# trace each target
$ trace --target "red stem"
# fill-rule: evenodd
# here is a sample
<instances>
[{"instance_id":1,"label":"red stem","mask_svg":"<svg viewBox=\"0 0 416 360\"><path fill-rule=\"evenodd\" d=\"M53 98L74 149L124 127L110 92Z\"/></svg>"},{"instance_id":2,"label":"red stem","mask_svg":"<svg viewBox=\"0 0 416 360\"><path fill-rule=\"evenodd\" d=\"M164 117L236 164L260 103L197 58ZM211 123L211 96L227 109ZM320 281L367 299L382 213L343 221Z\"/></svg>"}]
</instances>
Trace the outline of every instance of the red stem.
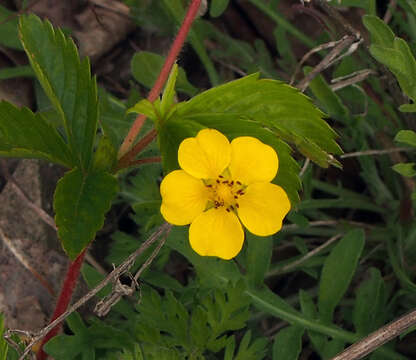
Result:
<instances>
[{"instance_id":1,"label":"red stem","mask_svg":"<svg viewBox=\"0 0 416 360\"><path fill-rule=\"evenodd\" d=\"M68 268L62 289L53 315L51 319L51 322L61 315L65 312L68 306L75 288L80 273L80 269L87 249L84 249L73 262L71 262ZM42 340L40 348L37 354L37 360L43 360L47 359L47 354L43 350L43 346L61 330L62 324L57 325L57 326L50 330Z\"/></svg>"},{"instance_id":2,"label":"red stem","mask_svg":"<svg viewBox=\"0 0 416 360\"><path fill-rule=\"evenodd\" d=\"M154 102L160 94L165 83L168 77L172 67L176 60L185 42L188 33L200 7L201 0L192 0L182 24L166 58L165 62L159 75L147 98L150 102ZM139 115L130 129L119 150L119 159L126 155L130 148L133 144L140 130L145 118L143 115Z\"/></svg>"}]
</instances>

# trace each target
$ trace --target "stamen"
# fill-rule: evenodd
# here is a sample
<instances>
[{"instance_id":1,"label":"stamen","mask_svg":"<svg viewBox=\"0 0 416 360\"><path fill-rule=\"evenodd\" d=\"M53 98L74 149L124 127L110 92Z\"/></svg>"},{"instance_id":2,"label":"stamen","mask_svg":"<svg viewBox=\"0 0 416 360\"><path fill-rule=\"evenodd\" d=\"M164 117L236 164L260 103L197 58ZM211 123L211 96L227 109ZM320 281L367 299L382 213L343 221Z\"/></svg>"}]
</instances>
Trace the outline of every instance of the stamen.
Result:
<instances>
[{"instance_id":1,"label":"stamen","mask_svg":"<svg viewBox=\"0 0 416 360\"><path fill-rule=\"evenodd\" d=\"M216 182L219 184L220 182L217 178Z\"/></svg>"},{"instance_id":2,"label":"stamen","mask_svg":"<svg viewBox=\"0 0 416 360\"><path fill-rule=\"evenodd\" d=\"M239 181L237 181L235 182L239 185L241 185L243 184Z\"/></svg>"},{"instance_id":3,"label":"stamen","mask_svg":"<svg viewBox=\"0 0 416 360\"><path fill-rule=\"evenodd\" d=\"M234 182L233 179L230 183L231 186L234 185Z\"/></svg>"},{"instance_id":4,"label":"stamen","mask_svg":"<svg viewBox=\"0 0 416 360\"><path fill-rule=\"evenodd\" d=\"M237 203L235 203L236 208L239 208L239 204Z\"/></svg>"},{"instance_id":5,"label":"stamen","mask_svg":"<svg viewBox=\"0 0 416 360\"><path fill-rule=\"evenodd\" d=\"M230 209L228 208L225 209L227 210L225 211L230 212Z\"/></svg>"},{"instance_id":6,"label":"stamen","mask_svg":"<svg viewBox=\"0 0 416 360\"><path fill-rule=\"evenodd\" d=\"M212 186L212 184L206 184L205 186L209 188L213 187Z\"/></svg>"},{"instance_id":7,"label":"stamen","mask_svg":"<svg viewBox=\"0 0 416 360\"><path fill-rule=\"evenodd\" d=\"M232 210L234 210L233 204L232 206L231 204L229 208Z\"/></svg>"},{"instance_id":8,"label":"stamen","mask_svg":"<svg viewBox=\"0 0 416 360\"><path fill-rule=\"evenodd\" d=\"M219 178L225 178L221 175L219 175Z\"/></svg>"},{"instance_id":9,"label":"stamen","mask_svg":"<svg viewBox=\"0 0 416 360\"><path fill-rule=\"evenodd\" d=\"M224 184L228 183L228 180L225 180L221 182Z\"/></svg>"},{"instance_id":10,"label":"stamen","mask_svg":"<svg viewBox=\"0 0 416 360\"><path fill-rule=\"evenodd\" d=\"M233 198L238 199L238 196L236 195L233 196L235 197Z\"/></svg>"}]
</instances>

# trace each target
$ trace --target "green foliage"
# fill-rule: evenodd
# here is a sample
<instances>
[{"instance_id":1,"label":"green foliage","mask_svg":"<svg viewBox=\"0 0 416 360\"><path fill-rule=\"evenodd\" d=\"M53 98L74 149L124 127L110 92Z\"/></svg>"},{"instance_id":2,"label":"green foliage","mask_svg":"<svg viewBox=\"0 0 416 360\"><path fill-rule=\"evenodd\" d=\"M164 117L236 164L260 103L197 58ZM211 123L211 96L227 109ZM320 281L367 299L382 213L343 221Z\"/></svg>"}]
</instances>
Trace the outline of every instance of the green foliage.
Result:
<instances>
[{"instance_id":1,"label":"green foliage","mask_svg":"<svg viewBox=\"0 0 416 360\"><path fill-rule=\"evenodd\" d=\"M20 17L19 30L23 45L32 67L44 90L53 105L59 114L65 130L65 134L75 163L84 172L88 170L92 162L92 153L97 127L98 116L97 99L97 91L95 78L91 78L90 67L88 59L80 60L76 47L72 40L65 37L61 30L53 28L48 21L43 22L34 15Z\"/></svg>"},{"instance_id":2,"label":"green foliage","mask_svg":"<svg viewBox=\"0 0 416 360\"><path fill-rule=\"evenodd\" d=\"M287 191L292 202L297 204L300 185L298 177L299 168L291 156L286 142L294 144L300 152L307 156L321 166L326 167L330 164L338 164L329 153L340 154L341 150L334 140L335 133L322 118L323 114L312 104L308 98L293 88L281 82L270 80L258 80L258 73L209 90L196 96L188 101L177 104L166 114L166 106L151 104L147 101L141 101L129 111L139 112L146 115L156 122L156 126L159 130L159 141L163 167L167 173L178 168L177 157L177 150L181 141L186 137L195 136L198 131L205 127L218 129L231 139L238 136L247 135L255 136L275 148L279 157L279 171L275 181Z\"/></svg>"},{"instance_id":3,"label":"green foliage","mask_svg":"<svg viewBox=\"0 0 416 360\"><path fill-rule=\"evenodd\" d=\"M214 291L211 295L202 297L192 308L191 312L174 296L172 292L168 291L163 298L154 289L144 296L138 306L139 316L136 328L137 337L145 344L151 344L155 347L160 346L178 350L182 357L188 358L192 353L194 358L201 358L206 349L215 353L226 347L229 341L226 332L232 330L237 330L243 328L249 316L248 310L249 298L245 296L243 282L228 286L225 293L219 290ZM245 348L242 352L249 352Z\"/></svg>"},{"instance_id":4,"label":"green foliage","mask_svg":"<svg viewBox=\"0 0 416 360\"><path fill-rule=\"evenodd\" d=\"M416 61L409 46L406 41L401 38L395 36L391 29L382 20L375 16L366 15L363 19L364 24L370 32L372 37L372 44L370 48L370 52L375 59L387 66L397 79L404 93L416 102ZM404 106L402 109L407 112L410 111L416 111L416 107Z\"/></svg>"},{"instance_id":5,"label":"green foliage","mask_svg":"<svg viewBox=\"0 0 416 360\"><path fill-rule=\"evenodd\" d=\"M304 333L304 328L296 326L288 326L282 330L278 333L274 340L273 347L273 360L296 360L301 352L302 344L302 337Z\"/></svg>"},{"instance_id":6,"label":"green foliage","mask_svg":"<svg viewBox=\"0 0 416 360\"><path fill-rule=\"evenodd\" d=\"M69 257L73 259L95 238L95 234L104 225L104 214L109 210L112 200L118 192L118 186L116 178L107 172L100 171L84 174L77 168L74 169L66 173L64 177L58 182L54 197L54 208L56 213L55 220L63 247Z\"/></svg>"},{"instance_id":7,"label":"green foliage","mask_svg":"<svg viewBox=\"0 0 416 360\"><path fill-rule=\"evenodd\" d=\"M2 314L0 314L0 360L6 360L7 358L8 349L8 345L6 341L3 336L4 334L5 329L4 328L4 318Z\"/></svg>"},{"instance_id":8,"label":"green foliage","mask_svg":"<svg viewBox=\"0 0 416 360\"><path fill-rule=\"evenodd\" d=\"M318 302L319 310L320 315L325 322L331 323L334 310L344 295L348 288L354 274L365 243L363 230L355 230L346 234L333 249L325 262L323 268L320 282Z\"/></svg>"},{"instance_id":9,"label":"green foliage","mask_svg":"<svg viewBox=\"0 0 416 360\"><path fill-rule=\"evenodd\" d=\"M0 5L0 44L4 46L19 50L22 50L22 46L19 40L17 28L17 23L18 21L15 13L9 10L2 5Z\"/></svg>"},{"instance_id":10,"label":"green foliage","mask_svg":"<svg viewBox=\"0 0 416 360\"><path fill-rule=\"evenodd\" d=\"M49 341L44 348L47 353L55 358L64 360L81 359L79 358L92 360L100 358L97 352L103 349L115 349L124 348L133 350L133 340L130 334L126 331L120 330L108 325L97 319L93 319L91 326L86 326L78 313L72 313L67 319L67 323L74 335L58 335Z\"/></svg>"},{"instance_id":11,"label":"green foliage","mask_svg":"<svg viewBox=\"0 0 416 360\"><path fill-rule=\"evenodd\" d=\"M134 55L131 61L131 72L135 79L142 85L150 89L152 88L155 83L159 73L162 68L165 59L160 55L151 52L141 51ZM197 89L188 81L186 74L183 68L179 67L178 72L178 78L176 84L177 90L191 96L195 95L197 93Z\"/></svg>"},{"instance_id":12,"label":"green foliage","mask_svg":"<svg viewBox=\"0 0 416 360\"><path fill-rule=\"evenodd\" d=\"M20 109L2 100L0 104L0 155L10 157L40 158L69 167L73 165L73 161L69 148L55 128L49 124L41 114L35 114L25 107Z\"/></svg>"},{"instance_id":13,"label":"green foliage","mask_svg":"<svg viewBox=\"0 0 416 360\"><path fill-rule=\"evenodd\" d=\"M217 17L221 15L226 9L229 3L229 0L213 0L210 5L210 16L215 17Z\"/></svg>"}]
</instances>

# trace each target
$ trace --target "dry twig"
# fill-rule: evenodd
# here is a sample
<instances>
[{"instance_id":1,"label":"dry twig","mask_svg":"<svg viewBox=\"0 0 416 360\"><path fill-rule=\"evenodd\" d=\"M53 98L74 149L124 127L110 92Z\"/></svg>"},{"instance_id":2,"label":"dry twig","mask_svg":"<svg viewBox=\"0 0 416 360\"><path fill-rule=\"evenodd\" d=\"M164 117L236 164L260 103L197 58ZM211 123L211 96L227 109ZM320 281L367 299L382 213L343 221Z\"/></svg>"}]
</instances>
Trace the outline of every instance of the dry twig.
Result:
<instances>
[{"instance_id":1,"label":"dry twig","mask_svg":"<svg viewBox=\"0 0 416 360\"><path fill-rule=\"evenodd\" d=\"M162 235L171 229L171 224L164 223L133 253L119 266L115 269L93 289L67 309L64 313L38 332L34 334L31 334L31 340L19 358L19 360L24 360L25 356L29 353L33 345L40 341L48 332L61 322L73 312L92 298L109 283L115 283L121 276L127 272L134 263L135 259L154 243ZM12 333L16 332L16 330L8 330L5 336L6 339L10 338Z\"/></svg>"}]
</instances>

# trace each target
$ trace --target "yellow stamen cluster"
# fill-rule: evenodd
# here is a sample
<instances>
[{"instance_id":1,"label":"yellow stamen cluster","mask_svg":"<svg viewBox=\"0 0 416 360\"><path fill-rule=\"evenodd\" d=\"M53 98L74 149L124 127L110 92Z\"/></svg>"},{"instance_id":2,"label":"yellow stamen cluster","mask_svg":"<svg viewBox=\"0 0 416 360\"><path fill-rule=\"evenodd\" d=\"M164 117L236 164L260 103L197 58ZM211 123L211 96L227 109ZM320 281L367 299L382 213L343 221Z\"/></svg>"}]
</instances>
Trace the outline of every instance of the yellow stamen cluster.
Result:
<instances>
[{"instance_id":1,"label":"yellow stamen cluster","mask_svg":"<svg viewBox=\"0 0 416 360\"><path fill-rule=\"evenodd\" d=\"M235 181L230 179L226 179L223 175L219 175L219 177L214 181L210 181L206 183L206 187L210 189L210 199L212 202L215 209L217 209L224 206L227 212L233 211L239 207L238 200L240 196L244 195L244 191L245 187L240 181Z\"/></svg>"}]
</instances>

